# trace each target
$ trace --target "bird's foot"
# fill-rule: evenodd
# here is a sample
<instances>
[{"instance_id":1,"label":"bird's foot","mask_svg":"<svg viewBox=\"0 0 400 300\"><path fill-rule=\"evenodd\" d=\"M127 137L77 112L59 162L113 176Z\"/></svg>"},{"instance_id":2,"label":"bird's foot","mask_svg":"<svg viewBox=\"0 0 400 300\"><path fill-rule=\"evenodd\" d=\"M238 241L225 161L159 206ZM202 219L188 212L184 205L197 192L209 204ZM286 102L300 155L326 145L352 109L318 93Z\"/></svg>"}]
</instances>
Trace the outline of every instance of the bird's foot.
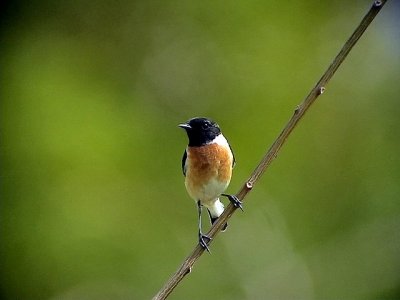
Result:
<instances>
[{"instance_id":1,"label":"bird's foot","mask_svg":"<svg viewBox=\"0 0 400 300\"><path fill-rule=\"evenodd\" d=\"M225 194L220 194L223 196L227 197L229 200L234 206L235 207L241 209L243 211L242 201L239 200L237 196L233 195Z\"/></svg>"},{"instance_id":2,"label":"bird's foot","mask_svg":"<svg viewBox=\"0 0 400 300\"><path fill-rule=\"evenodd\" d=\"M212 238L199 232L199 245L205 250L210 253L210 248L209 250L208 244L212 239Z\"/></svg>"}]
</instances>

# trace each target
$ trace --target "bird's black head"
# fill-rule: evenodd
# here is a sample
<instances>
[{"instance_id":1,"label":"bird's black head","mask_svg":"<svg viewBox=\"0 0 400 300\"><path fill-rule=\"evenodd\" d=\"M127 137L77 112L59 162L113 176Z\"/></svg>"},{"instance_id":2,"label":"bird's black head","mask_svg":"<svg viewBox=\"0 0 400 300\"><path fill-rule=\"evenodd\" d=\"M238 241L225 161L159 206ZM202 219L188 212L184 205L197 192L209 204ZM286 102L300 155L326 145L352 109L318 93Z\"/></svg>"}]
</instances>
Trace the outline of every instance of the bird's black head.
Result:
<instances>
[{"instance_id":1,"label":"bird's black head","mask_svg":"<svg viewBox=\"0 0 400 300\"><path fill-rule=\"evenodd\" d=\"M186 130L189 140L189 146L201 146L206 144L210 142L216 138L221 132L218 124L209 119L205 118L194 118L178 126Z\"/></svg>"}]
</instances>

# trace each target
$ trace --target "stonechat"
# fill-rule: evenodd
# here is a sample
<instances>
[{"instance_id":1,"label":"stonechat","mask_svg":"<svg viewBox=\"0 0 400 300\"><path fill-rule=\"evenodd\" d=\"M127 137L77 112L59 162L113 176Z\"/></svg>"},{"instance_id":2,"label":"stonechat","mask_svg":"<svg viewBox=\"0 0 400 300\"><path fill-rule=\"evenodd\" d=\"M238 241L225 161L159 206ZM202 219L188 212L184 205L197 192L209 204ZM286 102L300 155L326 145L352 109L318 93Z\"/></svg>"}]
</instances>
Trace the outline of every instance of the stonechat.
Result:
<instances>
[{"instance_id":1,"label":"stonechat","mask_svg":"<svg viewBox=\"0 0 400 300\"><path fill-rule=\"evenodd\" d=\"M185 177L185 184L188 194L196 201L198 210L198 233L199 243L203 248L209 252L208 243L211 238L203 234L201 222L202 207L206 206L212 225L224 211L224 205L219 199L220 196L226 196L235 207L242 209L242 204L236 196L222 193L227 189L230 182L232 174L232 170L235 164L235 158L232 149L227 140L221 132L219 125L210 119L197 117L191 119L185 123L178 125L186 131L189 141L182 158L182 170ZM227 225L226 223L222 230L226 229Z\"/></svg>"}]
</instances>

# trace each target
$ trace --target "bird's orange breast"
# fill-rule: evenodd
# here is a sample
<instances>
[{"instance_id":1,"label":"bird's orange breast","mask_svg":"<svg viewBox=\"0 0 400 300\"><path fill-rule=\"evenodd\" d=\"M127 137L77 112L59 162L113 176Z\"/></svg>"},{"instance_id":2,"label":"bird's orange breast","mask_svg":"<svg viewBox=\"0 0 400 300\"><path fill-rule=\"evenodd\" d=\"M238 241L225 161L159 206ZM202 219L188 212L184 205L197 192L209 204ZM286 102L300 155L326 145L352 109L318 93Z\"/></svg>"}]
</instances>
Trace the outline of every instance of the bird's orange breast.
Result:
<instances>
[{"instance_id":1,"label":"bird's orange breast","mask_svg":"<svg viewBox=\"0 0 400 300\"><path fill-rule=\"evenodd\" d=\"M206 184L209 180L214 179L218 180L220 182L229 182L232 174L232 168L233 156L229 148L216 144L210 144L199 147L188 147L187 152L187 173L186 175L191 182L192 185L199 186Z\"/></svg>"}]
</instances>

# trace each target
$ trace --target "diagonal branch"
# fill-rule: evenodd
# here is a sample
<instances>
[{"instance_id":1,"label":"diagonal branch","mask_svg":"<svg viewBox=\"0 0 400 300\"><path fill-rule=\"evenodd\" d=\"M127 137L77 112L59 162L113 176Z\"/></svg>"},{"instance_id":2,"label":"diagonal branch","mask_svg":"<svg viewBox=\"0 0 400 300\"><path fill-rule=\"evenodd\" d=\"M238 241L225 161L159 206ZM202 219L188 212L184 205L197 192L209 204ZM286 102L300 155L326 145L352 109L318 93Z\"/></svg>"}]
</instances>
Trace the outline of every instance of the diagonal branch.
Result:
<instances>
[{"instance_id":1,"label":"diagonal branch","mask_svg":"<svg viewBox=\"0 0 400 300\"><path fill-rule=\"evenodd\" d=\"M321 78L301 104L297 106L291 118L265 155L259 164L237 194L238 199L242 201L247 195L272 162L290 134L309 108L324 91L326 85L367 28L386 2L388 0L376 0L373 5L352 34ZM168 296L187 274L190 273L191 269L199 257L203 254L204 250L200 245L197 245L192 252L184 261L177 271L171 277L153 299L154 300L166 299ZM229 218L232 216L236 209L231 203L214 224L206 236L214 238L220 231Z\"/></svg>"}]
</instances>

